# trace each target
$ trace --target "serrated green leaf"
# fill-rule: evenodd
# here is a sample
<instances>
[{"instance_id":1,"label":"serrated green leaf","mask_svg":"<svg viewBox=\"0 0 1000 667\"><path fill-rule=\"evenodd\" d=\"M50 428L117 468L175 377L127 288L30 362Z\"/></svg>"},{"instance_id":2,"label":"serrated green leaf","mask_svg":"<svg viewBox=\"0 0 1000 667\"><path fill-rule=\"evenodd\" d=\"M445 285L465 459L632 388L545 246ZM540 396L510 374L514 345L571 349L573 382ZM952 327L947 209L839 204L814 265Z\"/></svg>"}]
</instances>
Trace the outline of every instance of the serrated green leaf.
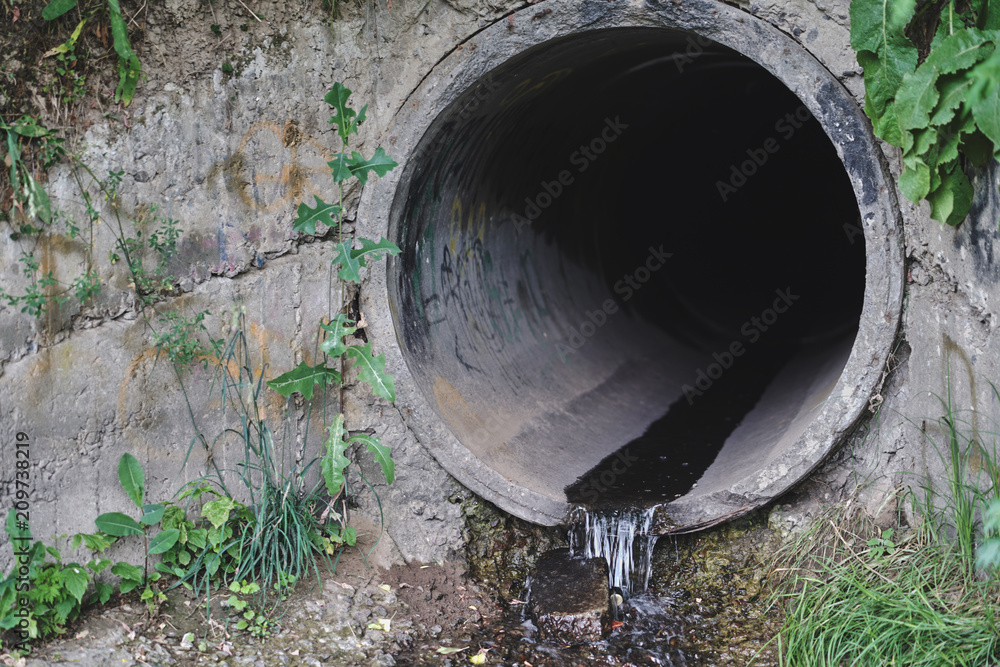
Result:
<instances>
[{"instance_id":1,"label":"serrated green leaf","mask_svg":"<svg viewBox=\"0 0 1000 667\"><path fill-rule=\"evenodd\" d=\"M389 447L382 444L379 438L366 434L359 434L349 438L348 442L359 442L364 443L368 451L372 453L374 459L381 467L386 480L387 484L392 484L394 480L394 463L391 457L391 451Z\"/></svg>"},{"instance_id":2,"label":"serrated green leaf","mask_svg":"<svg viewBox=\"0 0 1000 667\"><path fill-rule=\"evenodd\" d=\"M358 178L362 185L366 185L369 172L374 171L377 175L381 177L398 165L380 146L376 150L372 158L367 160L359 153L353 152L348 164L351 173Z\"/></svg>"},{"instance_id":3,"label":"serrated green leaf","mask_svg":"<svg viewBox=\"0 0 1000 667\"><path fill-rule=\"evenodd\" d=\"M895 98L895 104L897 116L901 130L919 129L927 127L929 123L929 116L940 98L936 85L939 74L938 70L925 64L913 73L907 75L903 78Z\"/></svg>"},{"instance_id":4,"label":"serrated green leaf","mask_svg":"<svg viewBox=\"0 0 1000 667\"><path fill-rule=\"evenodd\" d=\"M886 103L892 100L902 81L903 77L917 69L918 51L903 33L913 14L914 0L852 0L850 7L851 45L859 53L858 61L865 69L866 105L874 104L871 117L882 115Z\"/></svg>"},{"instance_id":5,"label":"serrated green leaf","mask_svg":"<svg viewBox=\"0 0 1000 667\"><path fill-rule=\"evenodd\" d=\"M118 477L123 488L138 508L142 509L145 493L145 486L144 473L141 465L135 457L128 453L124 453L120 459L118 469Z\"/></svg>"},{"instance_id":6,"label":"serrated green leaf","mask_svg":"<svg viewBox=\"0 0 1000 667\"><path fill-rule=\"evenodd\" d=\"M922 162L916 161L912 167L908 166L901 175L899 179L899 188L910 201L917 203L926 196L930 189L930 170L928 166Z\"/></svg>"},{"instance_id":7,"label":"serrated green leaf","mask_svg":"<svg viewBox=\"0 0 1000 667\"><path fill-rule=\"evenodd\" d=\"M143 535L142 527L132 518L121 513L116 512L101 514L95 521L95 523L98 529L112 536L121 537L132 535Z\"/></svg>"},{"instance_id":8,"label":"serrated green leaf","mask_svg":"<svg viewBox=\"0 0 1000 667\"><path fill-rule=\"evenodd\" d=\"M42 12L42 18L46 20L52 20L61 16L76 6L78 0L53 0L45 6Z\"/></svg>"},{"instance_id":9,"label":"serrated green leaf","mask_svg":"<svg viewBox=\"0 0 1000 667\"><path fill-rule=\"evenodd\" d=\"M333 204L327 204L317 196L314 195L316 205L314 209L309 208L305 202L301 202L297 209L297 216L293 223L293 230L315 236L317 222L329 227L336 227L338 223L332 216L339 216L342 210L341 206Z\"/></svg>"},{"instance_id":10,"label":"serrated green leaf","mask_svg":"<svg viewBox=\"0 0 1000 667\"><path fill-rule=\"evenodd\" d=\"M79 564L73 563L63 568L59 573L58 578L77 601L78 604L82 604L84 595L90 580L90 578L85 568Z\"/></svg>"},{"instance_id":11,"label":"serrated green leaf","mask_svg":"<svg viewBox=\"0 0 1000 667\"><path fill-rule=\"evenodd\" d=\"M903 133L899 126L898 120L896 115L895 104L890 102L885 106L885 110L882 116L872 119L874 133L884 140L893 145L903 147Z\"/></svg>"},{"instance_id":12,"label":"serrated green leaf","mask_svg":"<svg viewBox=\"0 0 1000 667\"><path fill-rule=\"evenodd\" d=\"M955 227L962 222L968 214L972 204L973 190L970 182L958 162L954 162L941 170L941 185L929 193L926 197L931 207L931 218Z\"/></svg>"},{"instance_id":13,"label":"serrated green leaf","mask_svg":"<svg viewBox=\"0 0 1000 667\"><path fill-rule=\"evenodd\" d=\"M967 69L991 55L995 49L995 45L990 41L991 35L975 29L963 29L957 31L943 40L931 52L920 68L931 67L936 69L942 74L950 74Z\"/></svg>"},{"instance_id":14,"label":"serrated green leaf","mask_svg":"<svg viewBox=\"0 0 1000 667\"><path fill-rule=\"evenodd\" d=\"M332 357L339 357L346 349L346 344L342 341L345 336L352 334L357 330L353 325L356 323L341 312L332 320L329 323L320 325L323 330L327 332L325 339L320 345L320 350Z\"/></svg>"},{"instance_id":15,"label":"serrated green leaf","mask_svg":"<svg viewBox=\"0 0 1000 667\"><path fill-rule=\"evenodd\" d=\"M148 554L159 554L165 552L171 548L176 544L179 537L179 531L175 528L162 531L149 541Z\"/></svg>"},{"instance_id":16,"label":"serrated green leaf","mask_svg":"<svg viewBox=\"0 0 1000 667\"><path fill-rule=\"evenodd\" d=\"M1000 147L1000 84L1000 51L974 69L975 82L968 96L969 104L979 130L998 147Z\"/></svg>"},{"instance_id":17,"label":"serrated green leaf","mask_svg":"<svg viewBox=\"0 0 1000 667\"><path fill-rule=\"evenodd\" d=\"M336 153L332 160L327 163L330 168L334 182L339 183L352 177L349 161L351 157L346 153Z\"/></svg>"},{"instance_id":18,"label":"serrated green leaf","mask_svg":"<svg viewBox=\"0 0 1000 667\"><path fill-rule=\"evenodd\" d=\"M326 102L334 108L334 112L329 122L337 125L339 135L344 144L348 143L349 135L357 133L358 125L363 122L367 106L363 108L360 117L347 103L352 91L343 86L340 82L336 82L324 98Z\"/></svg>"},{"instance_id":19,"label":"serrated green leaf","mask_svg":"<svg viewBox=\"0 0 1000 667\"><path fill-rule=\"evenodd\" d=\"M973 80L965 73L943 76L939 78L937 86L940 93L940 97L930 118L930 124L935 125L943 125L952 121L958 108L965 100L973 84Z\"/></svg>"},{"instance_id":20,"label":"serrated green leaf","mask_svg":"<svg viewBox=\"0 0 1000 667\"><path fill-rule=\"evenodd\" d=\"M307 400L311 400L313 395L315 385L333 384L340 382L340 373L321 364L310 366L303 361L295 369L267 382L268 386L287 398L293 393L298 392Z\"/></svg>"},{"instance_id":21,"label":"serrated green leaf","mask_svg":"<svg viewBox=\"0 0 1000 667\"><path fill-rule=\"evenodd\" d=\"M236 507L238 503L230 497L222 497L204 504L202 508L202 516L206 519L216 528L220 528L229 518L232 509Z\"/></svg>"},{"instance_id":22,"label":"serrated green leaf","mask_svg":"<svg viewBox=\"0 0 1000 667\"><path fill-rule=\"evenodd\" d=\"M102 605L107 603L113 593L113 587L108 584L97 582L95 585L97 598Z\"/></svg>"},{"instance_id":23,"label":"serrated green leaf","mask_svg":"<svg viewBox=\"0 0 1000 667\"><path fill-rule=\"evenodd\" d=\"M342 414L338 414L332 425L327 428L329 435L325 443L325 453L321 461L321 472L327 490L331 497L337 497L344 486L344 476L343 472L350 463L345 453L350 444L342 439L345 433L343 424L344 418Z\"/></svg>"},{"instance_id":24,"label":"serrated green leaf","mask_svg":"<svg viewBox=\"0 0 1000 667\"><path fill-rule=\"evenodd\" d=\"M360 238L361 249L351 249L351 257L359 260L361 267L367 267L366 259L369 258L376 261L381 259L382 254L388 254L392 256L400 254L400 250L396 244L382 237L377 243L366 238Z\"/></svg>"},{"instance_id":25,"label":"serrated green leaf","mask_svg":"<svg viewBox=\"0 0 1000 667\"><path fill-rule=\"evenodd\" d=\"M361 263L352 254L350 241L344 241L334 247L338 250L338 253L332 261L333 266L340 264L341 268L337 276L342 280L351 282L360 283L361 281L360 273Z\"/></svg>"},{"instance_id":26,"label":"serrated green leaf","mask_svg":"<svg viewBox=\"0 0 1000 667\"><path fill-rule=\"evenodd\" d=\"M166 509L166 506L162 504L145 504L142 508L144 513L140 520L141 524L149 526L154 525L162 520Z\"/></svg>"},{"instance_id":27,"label":"serrated green leaf","mask_svg":"<svg viewBox=\"0 0 1000 667\"><path fill-rule=\"evenodd\" d=\"M395 395L394 382L392 376L384 370L385 364L385 354L373 356L369 342L363 346L355 345L348 347L345 353L348 357L354 359L355 364L359 371L359 379L369 384L374 394L390 402L395 402Z\"/></svg>"},{"instance_id":28,"label":"serrated green leaf","mask_svg":"<svg viewBox=\"0 0 1000 667\"><path fill-rule=\"evenodd\" d=\"M112 574L120 577L125 581L140 582L144 579L144 575L142 569L128 563L122 562L117 562L111 569ZM122 591L126 592L122 583Z\"/></svg>"}]
</instances>

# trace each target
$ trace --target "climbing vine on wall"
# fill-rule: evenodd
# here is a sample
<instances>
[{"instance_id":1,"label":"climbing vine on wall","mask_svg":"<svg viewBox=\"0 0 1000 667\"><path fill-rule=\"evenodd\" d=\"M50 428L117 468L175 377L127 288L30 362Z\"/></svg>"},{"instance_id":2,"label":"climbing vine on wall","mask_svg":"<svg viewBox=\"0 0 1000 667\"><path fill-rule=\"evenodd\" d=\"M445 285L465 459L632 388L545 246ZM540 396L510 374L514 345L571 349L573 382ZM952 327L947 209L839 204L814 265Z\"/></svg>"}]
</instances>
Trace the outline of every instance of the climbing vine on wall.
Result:
<instances>
[{"instance_id":1,"label":"climbing vine on wall","mask_svg":"<svg viewBox=\"0 0 1000 667\"><path fill-rule=\"evenodd\" d=\"M966 170L969 165L981 166L1000 156L1000 35L1000 0L851 0L851 44L865 73L865 110L878 137L903 149L904 170L898 181L901 192L914 203L927 199L934 219L954 226L962 222L970 210L973 191Z\"/></svg>"}]
</instances>

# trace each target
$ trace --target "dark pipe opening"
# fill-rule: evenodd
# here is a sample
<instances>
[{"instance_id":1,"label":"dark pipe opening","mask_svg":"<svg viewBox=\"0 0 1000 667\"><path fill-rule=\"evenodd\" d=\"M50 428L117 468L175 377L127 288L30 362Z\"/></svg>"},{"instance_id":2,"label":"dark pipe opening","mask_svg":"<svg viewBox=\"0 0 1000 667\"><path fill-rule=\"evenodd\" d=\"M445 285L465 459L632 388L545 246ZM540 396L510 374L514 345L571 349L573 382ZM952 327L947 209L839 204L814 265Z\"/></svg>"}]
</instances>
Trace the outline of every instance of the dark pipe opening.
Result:
<instances>
[{"instance_id":1,"label":"dark pipe opening","mask_svg":"<svg viewBox=\"0 0 1000 667\"><path fill-rule=\"evenodd\" d=\"M390 298L402 350L415 380L436 411L480 463L544 496L594 506L659 504L687 494L695 483L720 490L775 455L777 445L806 427L808 412L828 396L850 353L858 328L865 286L865 249L854 191L833 145L799 99L763 68L728 48L677 31L622 28L572 35L537 46L507 61L472 86L433 122L406 167L392 210L401 255L389 265Z\"/></svg>"}]
</instances>

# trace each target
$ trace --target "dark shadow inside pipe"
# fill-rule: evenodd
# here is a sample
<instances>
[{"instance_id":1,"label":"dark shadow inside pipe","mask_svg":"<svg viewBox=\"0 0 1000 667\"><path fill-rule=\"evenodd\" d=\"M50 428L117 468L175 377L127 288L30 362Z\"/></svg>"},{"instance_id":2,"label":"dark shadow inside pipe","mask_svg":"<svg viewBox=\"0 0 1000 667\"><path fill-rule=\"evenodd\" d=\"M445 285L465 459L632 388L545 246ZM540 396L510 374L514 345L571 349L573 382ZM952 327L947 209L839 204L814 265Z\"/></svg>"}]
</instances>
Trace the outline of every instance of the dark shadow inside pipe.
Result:
<instances>
[{"instance_id":1,"label":"dark shadow inside pipe","mask_svg":"<svg viewBox=\"0 0 1000 667\"><path fill-rule=\"evenodd\" d=\"M579 34L549 42L511 59L475 83L433 122L407 166L393 205L392 225L403 254L389 264L390 297L402 350L425 396L479 463L539 493L593 506L663 502L689 492L695 482L721 488L772 457L840 373L857 333L865 285L865 248L852 186L831 142L800 100L763 68L735 52L691 35L664 30L618 29Z\"/></svg>"}]
</instances>

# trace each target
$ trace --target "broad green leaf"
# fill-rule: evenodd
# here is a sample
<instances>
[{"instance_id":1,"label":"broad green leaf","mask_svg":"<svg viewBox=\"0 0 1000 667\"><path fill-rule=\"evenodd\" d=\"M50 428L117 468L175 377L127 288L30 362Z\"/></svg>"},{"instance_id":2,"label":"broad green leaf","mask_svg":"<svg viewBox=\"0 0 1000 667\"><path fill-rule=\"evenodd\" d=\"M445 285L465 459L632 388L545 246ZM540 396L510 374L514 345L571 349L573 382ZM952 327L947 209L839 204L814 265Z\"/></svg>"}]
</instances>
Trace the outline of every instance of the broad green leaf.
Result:
<instances>
[{"instance_id":1,"label":"broad green leaf","mask_svg":"<svg viewBox=\"0 0 1000 667\"><path fill-rule=\"evenodd\" d=\"M82 604L83 598L90 580L90 578L85 568L79 564L71 563L63 568L59 573L58 577L65 587L76 599L78 604Z\"/></svg>"},{"instance_id":2,"label":"broad green leaf","mask_svg":"<svg viewBox=\"0 0 1000 667\"><path fill-rule=\"evenodd\" d=\"M87 567L95 573L99 573L112 565L112 561L107 558L99 558L101 559L92 560L88 562Z\"/></svg>"},{"instance_id":3,"label":"broad green leaf","mask_svg":"<svg viewBox=\"0 0 1000 667\"><path fill-rule=\"evenodd\" d=\"M457 653L464 651L468 649L468 647L456 648L440 646L435 652L436 654L445 655L449 655Z\"/></svg>"},{"instance_id":4,"label":"broad green leaf","mask_svg":"<svg viewBox=\"0 0 1000 667\"><path fill-rule=\"evenodd\" d=\"M973 70L976 81L969 93L968 100L978 127L982 133L993 142L995 146L1000 147L1000 84L1000 52L996 52L989 60L982 63Z\"/></svg>"},{"instance_id":5,"label":"broad green leaf","mask_svg":"<svg viewBox=\"0 0 1000 667\"><path fill-rule=\"evenodd\" d=\"M98 529L112 536L121 537L132 535L143 535L142 527L132 518L121 513L113 512L100 515L95 521L95 523Z\"/></svg>"},{"instance_id":6,"label":"broad green leaf","mask_svg":"<svg viewBox=\"0 0 1000 667\"><path fill-rule=\"evenodd\" d=\"M119 0L107 0L107 4L109 13L109 20L111 27L114 48L119 57L126 60L134 56L128 37L127 27L123 18L120 6Z\"/></svg>"},{"instance_id":7,"label":"broad green leaf","mask_svg":"<svg viewBox=\"0 0 1000 667\"><path fill-rule=\"evenodd\" d=\"M340 373L321 364L310 366L303 361L295 369L267 382L268 386L287 398L293 393L298 392L307 400L311 400L313 395L315 385L333 384L340 381Z\"/></svg>"},{"instance_id":8,"label":"broad green leaf","mask_svg":"<svg viewBox=\"0 0 1000 667\"><path fill-rule=\"evenodd\" d=\"M348 347L345 353L348 357L353 358L359 371L359 379L369 384L374 394L390 402L395 402L395 395L394 382L392 376L384 370L385 364L385 354L374 356L370 347L370 342L363 346L355 345Z\"/></svg>"},{"instance_id":9,"label":"broad green leaf","mask_svg":"<svg viewBox=\"0 0 1000 667\"><path fill-rule=\"evenodd\" d=\"M65 624L68 620L70 615L80 604L69 598L66 598L56 603L53 608L56 613L56 620L61 625Z\"/></svg>"},{"instance_id":10,"label":"broad green leaf","mask_svg":"<svg viewBox=\"0 0 1000 667\"><path fill-rule=\"evenodd\" d=\"M943 125L950 122L954 118L956 111L965 99L974 82L966 73L945 75L939 78L937 86L940 93L940 97L930 118L930 124L935 125Z\"/></svg>"},{"instance_id":11,"label":"broad green leaf","mask_svg":"<svg viewBox=\"0 0 1000 667\"><path fill-rule=\"evenodd\" d=\"M167 551L176 544L179 536L179 531L176 529L169 529L160 532L155 537L150 540L148 551L149 554L159 554Z\"/></svg>"},{"instance_id":12,"label":"broad green leaf","mask_svg":"<svg viewBox=\"0 0 1000 667\"><path fill-rule=\"evenodd\" d=\"M967 69L991 55L995 51L995 46L989 39L996 36L974 29L962 29L947 37L935 48L931 52L920 68L931 67L936 69L942 74L949 74Z\"/></svg>"},{"instance_id":13,"label":"broad green leaf","mask_svg":"<svg viewBox=\"0 0 1000 667\"><path fill-rule=\"evenodd\" d=\"M936 85L939 74L938 70L925 64L915 72L904 77L896 95L896 112L901 130L925 128L929 123L929 114L935 107L940 97Z\"/></svg>"},{"instance_id":14,"label":"broad green leaf","mask_svg":"<svg viewBox=\"0 0 1000 667\"><path fill-rule=\"evenodd\" d=\"M144 473L142 467L136 458L129 453L124 453L120 459L118 469L118 474L121 485L138 508L142 509L145 493L145 488Z\"/></svg>"},{"instance_id":15,"label":"broad green leaf","mask_svg":"<svg viewBox=\"0 0 1000 667\"><path fill-rule=\"evenodd\" d=\"M913 167L907 166L904 170L899 179L899 188L910 201L917 203L924 197L925 197L930 189L930 170L928 166L922 162L916 162Z\"/></svg>"},{"instance_id":16,"label":"broad green leaf","mask_svg":"<svg viewBox=\"0 0 1000 667\"><path fill-rule=\"evenodd\" d=\"M53 0L45 6L42 12L42 18L46 20L52 20L61 16L76 6L78 0Z\"/></svg>"},{"instance_id":17,"label":"broad green leaf","mask_svg":"<svg viewBox=\"0 0 1000 667\"><path fill-rule=\"evenodd\" d=\"M891 102L886 105L882 116L872 119L874 133L884 140L893 145L903 147L903 133L899 126L894 103Z\"/></svg>"},{"instance_id":18,"label":"broad green leaf","mask_svg":"<svg viewBox=\"0 0 1000 667\"><path fill-rule=\"evenodd\" d=\"M358 152L353 152L351 157L348 163L351 173L358 178L362 185L367 184L368 173L374 171L379 177L383 176L398 165L389 155L387 155L382 147L378 147L371 159L367 160Z\"/></svg>"},{"instance_id":19,"label":"broad green leaf","mask_svg":"<svg viewBox=\"0 0 1000 667\"><path fill-rule=\"evenodd\" d=\"M31 175L27 170L24 171L25 183L25 188L27 192L28 215L31 217L36 217L47 224L51 221L51 209L49 197L45 190Z\"/></svg>"},{"instance_id":20,"label":"broad green leaf","mask_svg":"<svg viewBox=\"0 0 1000 667\"><path fill-rule=\"evenodd\" d=\"M113 538L109 540L107 536L101 533L93 534L88 534L78 533L73 536L72 541L72 548L77 549L82 541L86 549L94 553L101 553L117 540Z\"/></svg>"},{"instance_id":21,"label":"broad green leaf","mask_svg":"<svg viewBox=\"0 0 1000 667\"><path fill-rule=\"evenodd\" d=\"M228 520L231 510L237 506L237 502L231 498L227 497L223 497L206 503L202 508L202 516L207 519L214 527L219 528Z\"/></svg>"},{"instance_id":22,"label":"broad green leaf","mask_svg":"<svg viewBox=\"0 0 1000 667\"><path fill-rule=\"evenodd\" d=\"M133 55L126 59L120 58L118 63L119 79L119 84L115 92L115 100L127 107L131 102L134 96L141 72L141 64L137 56Z\"/></svg>"},{"instance_id":23,"label":"broad green leaf","mask_svg":"<svg viewBox=\"0 0 1000 667\"><path fill-rule=\"evenodd\" d=\"M336 124L342 141L347 145L349 135L357 133L357 128L364 121L367 105L363 108L360 115L346 104L352 92L337 81L323 99L334 108L334 113L330 120L330 124Z\"/></svg>"},{"instance_id":24,"label":"broad green leaf","mask_svg":"<svg viewBox=\"0 0 1000 667\"><path fill-rule=\"evenodd\" d=\"M144 579L144 575L142 569L128 563L122 562L117 562L111 569L111 573L122 578L121 579L135 582L140 582ZM123 590L124 593L124 586L122 586Z\"/></svg>"},{"instance_id":25,"label":"broad green leaf","mask_svg":"<svg viewBox=\"0 0 1000 667\"><path fill-rule=\"evenodd\" d=\"M351 157L346 153L336 153L332 160L327 163L330 168L334 182L339 183L352 177L349 161Z\"/></svg>"},{"instance_id":26,"label":"broad green leaf","mask_svg":"<svg viewBox=\"0 0 1000 667\"><path fill-rule=\"evenodd\" d=\"M34 118L30 116L24 116L12 126L9 128L18 135L36 138L45 136L50 133L50 130L38 124Z\"/></svg>"},{"instance_id":27,"label":"broad green leaf","mask_svg":"<svg viewBox=\"0 0 1000 667\"><path fill-rule=\"evenodd\" d=\"M164 515L166 508L166 506L162 504L145 504L142 509L144 513L139 522L144 525L151 526L161 521Z\"/></svg>"},{"instance_id":28,"label":"broad green leaf","mask_svg":"<svg viewBox=\"0 0 1000 667\"><path fill-rule=\"evenodd\" d=\"M331 497L336 497L342 490L344 483L344 477L343 472L350 463L345 454L346 449L350 446L350 442L344 442L343 437L345 432L343 424L344 418L342 414L338 414L332 425L327 428L329 436L325 443L325 452L321 462L321 470L326 488Z\"/></svg>"},{"instance_id":29,"label":"broad green leaf","mask_svg":"<svg viewBox=\"0 0 1000 667\"><path fill-rule=\"evenodd\" d=\"M400 250L396 244L382 237L377 243L366 238L360 238L361 249L351 249L351 257L359 260L361 267L367 267L366 259L369 255L375 261L380 260L383 252L393 256L399 254Z\"/></svg>"},{"instance_id":30,"label":"broad green leaf","mask_svg":"<svg viewBox=\"0 0 1000 667\"><path fill-rule=\"evenodd\" d=\"M366 434L359 434L349 438L348 442L361 442L365 444L368 451L372 453L374 459L381 467L386 480L387 484L392 484L394 480L394 463L391 457L391 452L388 446L382 445L379 438Z\"/></svg>"},{"instance_id":31,"label":"broad green leaf","mask_svg":"<svg viewBox=\"0 0 1000 667\"><path fill-rule=\"evenodd\" d=\"M338 205L325 203L319 197L314 195L316 206L311 210L305 202L300 203L297 210L297 217L293 223L293 231L303 232L315 236L317 221L329 227L335 227L339 222L332 217L339 215L343 208Z\"/></svg>"},{"instance_id":32,"label":"broad green leaf","mask_svg":"<svg viewBox=\"0 0 1000 667\"><path fill-rule=\"evenodd\" d=\"M973 190L971 184L957 160L941 172L941 185L927 195L927 199L931 206L931 215L933 219L943 222L951 226L956 226L962 222L968 214L972 204Z\"/></svg>"},{"instance_id":33,"label":"broad green leaf","mask_svg":"<svg viewBox=\"0 0 1000 667\"><path fill-rule=\"evenodd\" d=\"M119 84L115 94L115 100L121 102L124 106L128 106L133 98L141 70L141 65L138 57L134 54L129 41L127 27L121 13L119 0L107 0L111 28L113 39L114 49L119 57L118 67L119 75Z\"/></svg>"},{"instance_id":34,"label":"broad green leaf","mask_svg":"<svg viewBox=\"0 0 1000 667\"><path fill-rule=\"evenodd\" d=\"M321 328L327 332L325 340L320 345L320 350L331 357L339 357L347 348L343 341L343 337L354 333L357 329L353 326L355 322L349 319L343 313L339 313L333 320L326 324L320 324Z\"/></svg>"},{"instance_id":35,"label":"broad green leaf","mask_svg":"<svg viewBox=\"0 0 1000 667\"><path fill-rule=\"evenodd\" d=\"M207 538L208 530L203 528L198 528L187 531L186 538L187 543L198 549L204 549L207 543Z\"/></svg>"},{"instance_id":36,"label":"broad green leaf","mask_svg":"<svg viewBox=\"0 0 1000 667\"><path fill-rule=\"evenodd\" d=\"M5 530L12 540L17 540L21 541L33 539L30 531L30 527L21 528L18 526L23 524L16 516L17 512L12 507L8 512L6 519ZM23 525L27 526L27 521Z\"/></svg>"},{"instance_id":37,"label":"broad green leaf","mask_svg":"<svg viewBox=\"0 0 1000 667\"><path fill-rule=\"evenodd\" d=\"M1000 498L994 498L987 503L985 503L982 511L983 523L983 530L988 535L995 535L1000 533Z\"/></svg>"},{"instance_id":38,"label":"broad green leaf","mask_svg":"<svg viewBox=\"0 0 1000 667\"><path fill-rule=\"evenodd\" d=\"M904 34L904 30L913 14L914 0L852 0L850 7L851 45L857 51L869 51L877 56L882 66L879 76L879 84L891 90L897 89L904 75L915 70L917 63L917 50ZM866 71L866 89L868 85L868 75Z\"/></svg>"},{"instance_id":39,"label":"broad green leaf","mask_svg":"<svg viewBox=\"0 0 1000 667\"><path fill-rule=\"evenodd\" d=\"M113 586L100 582L95 583L96 592L96 596L98 600L102 605L107 603L113 593Z\"/></svg>"},{"instance_id":40,"label":"broad green leaf","mask_svg":"<svg viewBox=\"0 0 1000 667\"><path fill-rule=\"evenodd\" d=\"M342 280L351 282L360 283L361 279L359 271L361 267L361 263L353 256L351 248L350 240L342 242L334 247L338 250L338 253L332 261L333 266L341 263L342 267L337 276Z\"/></svg>"},{"instance_id":41,"label":"broad green leaf","mask_svg":"<svg viewBox=\"0 0 1000 667\"><path fill-rule=\"evenodd\" d=\"M1000 562L1000 539L993 538L987 540L977 549L976 566L982 569L990 569L996 567Z\"/></svg>"}]
</instances>

